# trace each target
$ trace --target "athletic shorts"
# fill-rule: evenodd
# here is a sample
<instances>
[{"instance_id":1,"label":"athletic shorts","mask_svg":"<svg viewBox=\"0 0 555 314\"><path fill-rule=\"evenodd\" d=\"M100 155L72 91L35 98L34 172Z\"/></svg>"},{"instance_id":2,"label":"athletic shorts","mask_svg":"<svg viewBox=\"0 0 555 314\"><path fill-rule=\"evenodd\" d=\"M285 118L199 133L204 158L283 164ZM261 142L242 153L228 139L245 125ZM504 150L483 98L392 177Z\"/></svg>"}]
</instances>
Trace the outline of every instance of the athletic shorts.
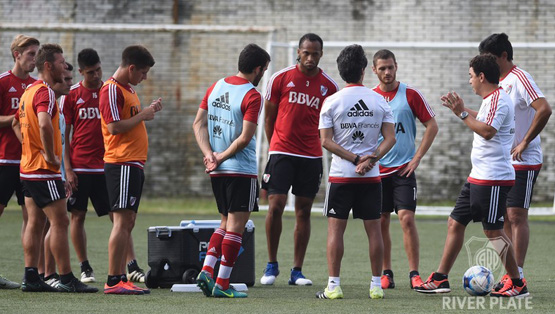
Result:
<instances>
[{"instance_id":1,"label":"athletic shorts","mask_svg":"<svg viewBox=\"0 0 555 314\"><path fill-rule=\"evenodd\" d=\"M539 174L540 170L515 170L515 185L511 189L508 194L507 203L507 207L513 207L529 209L532 200L533 188Z\"/></svg>"},{"instance_id":2,"label":"athletic shorts","mask_svg":"<svg viewBox=\"0 0 555 314\"><path fill-rule=\"evenodd\" d=\"M55 180L39 181L23 180L22 183L24 196L32 198L36 205L41 209L53 202L62 199L66 198L64 184L62 180Z\"/></svg>"},{"instance_id":3,"label":"athletic shorts","mask_svg":"<svg viewBox=\"0 0 555 314\"><path fill-rule=\"evenodd\" d=\"M308 158L293 156L282 154L271 154L265 169L262 182L262 188L268 191L268 195L277 194L287 194L292 185L292 193L297 196L310 198L314 198L318 192L321 181L323 170L321 158Z\"/></svg>"},{"instance_id":4,"label":"athletic shorts","mask_svg":"<svg viewBox=\"0 0 555 314\"><path fill-rule=\"evenodd\" d=\"M20 180L19 170L20 172L19 166L0 166L0 204L6 206L11 198L15 192L17 199L19 205L24 205L24 197L22 189L22 184Z\"/></svg>"},{"instance_id":5,"label":"athletic shorts","mask_svg":"<svg viewBox=\"0 0 555 314\"><path fill-rule=\"evenodd\" d=\"M143 169L134 166L113 164L105 163L104 167L110 207L110 211L116 211L122 209L130 209L137 213L141 197L144 181L144 173Z\"/></svg>"},{"instance_id":6,"label":"athletic shorts","mask_svg":"<svg viewBox=\"0 0 555 314\"><path fill-rule=\"evenodd\" d=\"M98 174L77 174L78 183L78 187L77 191L74 191L67 203L68 211L74 210L87 211L89 197L96 212L99 217L106 215L109 213L110 206L106 184L106 179L104 174L100 173Z\"/></svg>"},{"instance_id":7,"label":"athletic shorts","mask_svg":"<svg viewBox=\"0 0 555 314\"><path fill-rule=\"evenodd\" d=\"M481 220L484 230L496 230L503 229L504 219L503 217L506 211L507 197L508 192L512 186L484 186L472 184L466 182L463 186L457 200L454 208L450 215L456 221L466 226L471 221L477 222Z\"/></svg>"},{"instance_id":8,"label":"athletic shorts","mask_svg":"<svg viewBox=\"0 0 555 314\"><path fill-rule=\"evenodd\" d=\"M324 207L324 216L341 219L348 219L351 208L353 212L353 218L358 218L364 220L372 220L380 218L382 205L382 184L380 183L329 183L327 189Z\"/></svg>"},{"instance_id":9,"label":"athletic shorts","mask_svg":"<svg viewBox=\"0 0 555 314\"><path fill-rule=\"evenodd\" d=\"M225 216L227 216L229 212L254 212L258 211L259 187L258 178L231 176L219 176L217 177L211 177L212 188L216 201L219 213Z\"/></svg>"},{"instance_id":10,"label":"athletic shorts","mask_svg":"<svg viewBox=\"0 0 555 314\"><path fill-rule=\"evenodd\" d=\"M406 209L414 212L416 210L417 196L417 185L415 173L413 172L409 177L403 176L399 176L397 173L389 177L382 178L383 203L382 212L393 212L397 213L399 209Z\"/></svg>"}]
</instances>

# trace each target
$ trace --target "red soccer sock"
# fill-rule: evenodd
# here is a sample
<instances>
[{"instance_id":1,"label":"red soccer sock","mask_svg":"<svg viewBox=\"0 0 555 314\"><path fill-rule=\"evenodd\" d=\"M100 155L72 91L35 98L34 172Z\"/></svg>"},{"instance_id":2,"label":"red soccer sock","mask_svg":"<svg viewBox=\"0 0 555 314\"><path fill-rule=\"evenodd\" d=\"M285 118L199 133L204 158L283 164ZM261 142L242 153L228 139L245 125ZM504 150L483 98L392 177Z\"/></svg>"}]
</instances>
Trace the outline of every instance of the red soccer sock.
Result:
<instances>
[{"instance_id":1,"label":"red soccer sock","mask_svg":"<svg viewBox=\"0 0 555 314\"><path fill-rule=\"evenodd\" d=\"M214 276L214 267L218 259L221 255L222 251L222 243L224 238L226 234L226 230L219 228L215 230L210 239L208 248L204 263L202 270L208 272L213 279Z\"/></svg>"},{"instance_id":2,"label":"red soccer sock","mask_svg":"<svg viewBox=\"0 0 555 314\"><path fill-rule=\"evenodd\" d=\"M222 245L222 253L220 267L216 283L220 286L222 290L227 290L229 287L229 278L234 265L239 253L241 247L242 239L242 235L238 233L227 232L223 240Z\"/></svg>"}]
</instances>

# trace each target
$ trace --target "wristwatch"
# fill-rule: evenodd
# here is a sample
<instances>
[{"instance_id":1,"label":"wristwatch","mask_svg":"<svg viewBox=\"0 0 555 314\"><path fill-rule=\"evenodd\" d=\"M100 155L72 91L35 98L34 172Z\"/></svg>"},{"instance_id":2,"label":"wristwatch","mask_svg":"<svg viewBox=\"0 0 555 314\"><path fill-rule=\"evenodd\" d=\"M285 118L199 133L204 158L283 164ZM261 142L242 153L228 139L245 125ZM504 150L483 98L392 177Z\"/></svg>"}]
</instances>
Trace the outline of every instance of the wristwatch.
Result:
<instances>
[{"instance_id":1,"label":"wristwatch","mask_svg":"<svg viewBox=\"0 0 555 314\"><path fill-rule=\"evenodd\" d=\"M462 111L464 112L461 112L459 116L461 120L463 120L468 117L469 113L466 111Z\"/></svg>"}]
</instances>

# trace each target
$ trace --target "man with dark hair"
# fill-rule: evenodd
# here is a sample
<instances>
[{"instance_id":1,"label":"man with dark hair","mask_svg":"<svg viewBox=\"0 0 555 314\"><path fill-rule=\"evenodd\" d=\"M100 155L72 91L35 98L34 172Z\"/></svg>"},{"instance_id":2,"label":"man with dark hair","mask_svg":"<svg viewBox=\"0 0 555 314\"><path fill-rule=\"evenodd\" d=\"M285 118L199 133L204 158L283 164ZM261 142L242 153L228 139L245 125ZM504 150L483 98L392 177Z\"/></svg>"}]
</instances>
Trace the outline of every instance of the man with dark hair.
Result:
<instances>
[{"instance_id":1,"label":"man with dark hair","mask_svg":"<svg viewBox=\"0 0 555 314\"><path fill-rule=\"evenodd\" d=\"M268 162L263 175L262 188L266 190L268 195L269 207L266 219L266 233L269 261L260 282L265 285L272 285L279 274L277 255L282 228L282 216L287 200L287 195L290 188L295 196L295 207L296 223L294 231L294 263L289 280L289 285L311 285L312 281L303 276L302 267L310 236L310 214L313 201L319 189L322 172L322 149L319 141L318 126L319 113L324 99L338 90L337 84L317 66L323 54L323 41L318 35L310 33L302 36L299 43L297 63L274 74L268 83L265 104L265 132L270 145Z\"/></svg>"},{"instance_id":2,"label":"man with dark hair","mask_svg":"<svg viewBox=\"0 0 555 314\"><path fill-rule=\"evenodd\" d=\"M79 71L84 80L73 86L68 96L63 97L63 110L67 125L67 130L65 140L67 144L64 150L66 176L73 193L68 199L68 210L71 214L71 237L81 268L81 282L96 282L94 272L88 260L87 253L87 240L84 226L89 198L91 199L95 211L99 217L106 215L113 219L109 203L104 172L104 150L99 107L99 97L100 89L103 84L101 62L98 54L94 49L86 48L79 52L78 57ZM144 283L144 272L139 267L135 257L132 238L130 236L126 259L128 270L128 280Z\"/></svg>"},{"instance_id":3,"label":"man with dark hair","mask_svg":"<svg viewBox=\"0 0 555 314\"><path fill-rule=\"evenodd\" d=\"M101 126L104 142L104 171L106 179L110 209L113 215L113 226L108 245L109 255L108 279L104 289L104 294L147 294L151 291L136 286L127 280L125 266L125 261L140 201L144 179L144 173L143 169L147 158L148 146L148 137L144 121L152 120L162 108L161 98L156 99L147 107L141 110L141 105L137 94L131 85L137 85L147 78L147 74L154 63L154 59L148 50L141 46L129 46L123 51L121 64L111 78L104 83L100 91L99 109L101 114Z\"/></svg>"},{"instance_id":4,"label":"man with dark hair","mask_svg":"<svg viewBox=\"0 0 555 314\"><path fill-rule=\"evenodd\" d=\"M504 288L497 292L492 292L490 296L515 297L523 297L529 295L525 280L520 278L512 245L503 229L503 218L506 208L507 195L515 179L515 172L510 160L515 127L514 114L514 107L509 96L502 88L498 87L499 68L493 55L478 55L471 60L469 71L470 78L469 82L474 92L483 98L479 111L474 111L467 108L457 93L449 93L441 97L442 105L448 108L466 124L474 133L471 155L472 169L466 183L462 188L448 222L448 231L442 258L437 271L432 273L424 284L415 290L424 293L443 293L450 292L448 275L463 244L466 226L471 221L481 221L485 235L492 241L500 241L505 245L494 245L510 277Z\"/></svg>"},{"instance_id":5,"label":"man with dark hair","mask_svg":"<svg viewBox=\"0 0 555 314\"><path fill-rule=\"evenodd\" d=\"M62 140L59 125L59 113L54 92L51 87L64 82L64 71L67 67L61 46L54 44L44 44L38 51L36 58L36 63L41 79L29 86L21 97L19 110L16 114L17 123L13 125L21 135L22 143L22 150L20 174L23 184L25 196L25 203L28 210L29 220L24 236L25 272L22 287L22 291L37 292L47 291L80 292L98 292L96 288L87 286L74 277L71 268L69 255L68 230L68 220L65 204L65 191L60 172L60 163L62 156ZM40 278L37 270L41 240L46 219L50 222L51 247L60 275L60 282L57 289L48 285Z\"/></svg>"},{"instance_id":6,"label":"man with dark hair","mask_svg":"<svg viewBox=\"0 0 555 314\"><path fill-rule=\"evenodd\" d=\"M372 90L362 85L366 67L368 62L362 47L358 45L352 45L343 49L337 59L338 69L343 80L347 83L346 87L325 100L320 115L319 127L322 146L333 153L324 209L324 215L328 217L328 229L327 252L329 278L327 287L315 295L319 299L339 299L344 297L340 285L340 266L344 251L343 237L351 208L354 218L362 218L368 239L372 273L369 295L372 299L380 299L384 297L380 276L382 270L383 246L380 224L381 198L381 182L379 170L375 165L395 144L394 122L391 110L383 98ZM380 134L384 135L383 140L379 143Z\"/></svg>"},{"instance_id":7,"label":"man with dark hair","mask_svg":"<svg viewBox=\"0 0 555 314\"><path fill-rule=\"evenodd\" d=\"M528 221L528 211L532 200L533 188L543 163L543 156L541 146L540 133L546 125L552 113L552 109L541 91L530 74L513 64L513 51L512 46L505 33L490 35L480 43L479 48L480 53L490 53L494 55L500 68L499 84L509 95L513 102L515 113L515 136L511 151L512 157L512 162L516 175L515 184L509 192L507 200L507 211L504 226L505 231L514 245L520 278L524 278L523 273L523 268L529 242L530 235ZM505 275L499 283L493 289L497 291L503 288L509 277Z\"/></svg>"},{"instance_id":8,"label":"man with dark hair","mask_svg":"<svg viewBox=\"0 0 555 314\"><path fill-rule=\"evenodd\" d=\"M382 159L379 164L382 181L383 200L381 219L381 229L384 242L384 254L382 282L382 288L386 289L395 288L391 257L391 238L389 230L392 211L397 212L403 233L403 241L409 264L409 273L410 287L414 288L424 284L418 272L419 264L419 240L415 220L415 214L417 202L417 184L415 171L432 144L438 131L438 126L434 117L435 113L423 96L418 90L396 79L397 63L394 53L383 48L374 54L373 61L373 71L380 82L373 90L385 98L393 113L395 120L395 130L396 144ZM425 129L421 142L417 150L415 149L416 127L416 117L424 125Z\"/></svg>"},{"instance_id":9,"label":"man with dark hair","mask_svg":"<svg viewBox=\"0 0 555 314\"><path fill-rule=\"evenodd\" d=\"M15 37L11 45L11 53L14 60L14 65L11 71L7 71L0 74L0 217L15 191L18 204L21 206L23 217L21 236L22 241L27 222L27 211L25 206L23 193L19 173L19 167L21 156L21 145L14 132L11 126L19 105L19 100L24 91L27 86L32 84L36 79L29 75L35 68L35 57L40 45L39 40L21 34ZM20 287L20 285L0 276L0 289L15 289Z\"/></svg>"},{"instance_id":10,"label":"man with dark hair","mask_svg":"<svg viewBox=\"0 0 555 314\"><path fill-rule=\"evenodd\" d=\"M246 293L236 291L229 283L229 278L241 248L242 234L251 212L258 211L258 202L259 192L257 176L256 142L255 134L262 103L262 98L256 87L267 69L271 57L266 51L254 44L248 44L239 55L238 72L235 76L227 77L219 80L208 89L200 105L193 126L197 143L204 156L204 165L211 178L211 184L221 218L221 224L211 237L203 267L196 282L206 296L237 298L247 297ZM221 256L220 268L215 284L213 279L214 266Z\"/></svg>"},{"instance_id":11,"label":"man with dark hair","mask_svg":"<svg viewBox=\"0 0 555 314\"><path fill-rule=\"evenodd\" d=\"M51 248L51 240L50 223L48 220L43 232L44 236L44 257L44 271L41 278L49 285L57 289L60 282L60 277L58 273L56 273L56 266L54 257ZM65 147L64 137L66 129L65 126L65 121L63 113L63 108L64 104L62 99L63 95L69 94L70 89L73 84L73 73L72 75L73 67L71 64L66 62L66 69L64 70L63 81L62 83L56 83L52 88L54 91L56 99L60 98L58 103L59 111L59 124L62 141L62 152ZM67 183L67 182L64 170L65 159L62 154L61 165L62 180L64 183L66 197L70 197L71 191ZM40 264L39 266L39 275L41 269ZM41 259L39 259L39 263L41 263Z\"/></svg>"}]
</instances>

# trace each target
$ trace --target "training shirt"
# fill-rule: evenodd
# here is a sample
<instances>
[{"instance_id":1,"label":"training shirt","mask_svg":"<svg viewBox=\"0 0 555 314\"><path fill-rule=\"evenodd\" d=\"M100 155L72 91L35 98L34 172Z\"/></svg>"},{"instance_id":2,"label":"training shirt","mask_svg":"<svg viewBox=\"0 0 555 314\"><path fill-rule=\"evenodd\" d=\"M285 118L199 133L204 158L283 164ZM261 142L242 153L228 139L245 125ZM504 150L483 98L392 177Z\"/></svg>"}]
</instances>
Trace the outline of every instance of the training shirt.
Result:
<instances>
[{"instance_id":1,"label":"training shirt","mask_svg":"<svg viewBox=\"0 0 555 314\"><path fill-rule=\"evenodd\" d=\"M207 110L208 130L211 148L215 152L223 152L239 137L243 130L243 120L257 124L262 106L262 97L251 82L243 78L236 76L232 76L220 80L213 84L207 91L200 105L201 109ZM245 148L235 154L220 164L216 170L210 173L210 176L238 176L257 177L256 139L254 135Z\"/></svg>"},{"instance_id":2,"label":"training shirt","mask_svg":"<svg viewBox=\"0 0 555 314\"><path fill-rule=\"evenodd\" d=\"M61 97L60 104L63 105L63 111L67 125L71 125L73 129L69 148L71 153L70 156L71 166L74 172L79 173L104 173L104 162L103 158L105 153L101 126L101 117L99 107L99 100L100 88L96 89L85 88L82 81L71 87L69 95Z\"/></svg>"},{"instance_id":3,"label":"training shirt","mask_svg":"<svg viewBox=\"0 0 555 314\"><path fill-rule=\"evenodd\" d=\"M142 121L129 131L120 134L114 135L109 132L107 126L110 123L119 121L129 119L137 114L141 111L141 105L138 97L135 91L129 84L123 85L118 82L112 77L102 85L100 92L99 108L101 115L101 125L105 148L104 161L108 163L127 165L143 168L147 158L148 148L148 137L144 121Z\"/></svg>"},{"instance_id":4,"label":"training shirt","mask_svg":"<svg viewBox=\"0 0 555 314\"><path fill-rule=\"evenodd\" d=\"M20 99L27 87L37 80L30 76L26 79L23 80L14 75L10 70L0 74L0 115L5 116L14 115L18 111ZM20 164L21 154L21 144L15 135L11 126L8 126L0 128L0 166L5 166L10 165L17 166Z\"/></svg>"},{"instance_id":5,"label":"training shirt","mask_svg":"<svg viewBox=\"0 0 555 314\"><path fill-rule=\"evenodd\" d=\"M394 123L394 118L390 108L383 97L363 85L352 85L344 88L325 100L320 114L319 129L333 128L333 141L343 148L360 156L368 155L374 152L379 145L378 141L383 123ZM355 172L356 166L350 161L333 154L329 175L329 182L336 183L365 183L380 182L379 168L375 167L362 176Z\"/></svg>"},{"instance_id":6,"label":"training shirt","mask_svg":"<svg viewBox=\"0 0 555 314\"><path fill-rule=\"evenodd\" d=\"M540 98L544 98L543 94L538 87L530 74L516 66L515 65L505 77L501 79L499 84L509 95L514 105L515 121L515 134L513 146L514 148L523 140L531 125L536 112L531 103ZM540 170L543 160L540 135L538 134L529 144L525 151L522 154L523 161L511 160L516 170Z\"/></svg>"},{"instance_id":7,"label":"training shirt","mask_svg":"<svg viewBox=\"0 0 555 314\"><path fill-rule=\"evenodd\" d=\"M510 186L514 185L515 175L515 171L511 163L511 156L510 152L514 139L515 126L514 115L514 107L509 96L502 88L498 88L484 98L476 118L479 121L487 124L498 131L489 141L474 132L471 156L472 168L471 172L468 178L468 182L476 185L497 186Z\"/></svg>"},{"instance_id":8,"label":"training shirt","mask_svg":"<svg viewBox=\"0 0 555 314\"><path fill-rule=\"evenodd\" d=\"M380 172L383 177L391 176L402 168L413 159L415 152L416 123L415 119L418 118L421 123L425 123L434 117L435 113L419 91L403 83L399 83L398 87L394 90L389 92L382 91L378 85L373 90L384 97L391 109L393 113L395 121L395 131L396 143L393 147L380 161ZM380 135L380 143L384 140Z\"/></svg>"},{"instance_id":9,"label":"training shirt","mask_svg":"<svg viewBox=\"0 0 555 314\"><path fill-rule=\"evenodd\" d=\"M333 79L319 68L319 74L313 77L305 76L295 64L274 74L269 81L265 98L278 106L278 110L270 145L269 154L282 154L310 158L321 158L322 150L319 138L318 125L320 111L325 98L335 93L339 88Z\"/></svg>"},{"instance_id":10,"label":"training shirt","mask_svg":"<svg viewBox=\"0 0 555 314\"><path fill-rule=\"evenodd\" d=\"M46 162L41 152L44 148L40 135L40 129L38 119L38 113L45 112L49 114L52 120L53 134L54 154L62 161L62 144L61 133L59 125L59 112L55 97L55 93L45 81L38 80L26 89L20 100L20 106L16 116L20 123L23 142L21 143L22 151L20 167L20 176L21 180L61 180L60 167Z\"/></svg>"}]
</instances>

